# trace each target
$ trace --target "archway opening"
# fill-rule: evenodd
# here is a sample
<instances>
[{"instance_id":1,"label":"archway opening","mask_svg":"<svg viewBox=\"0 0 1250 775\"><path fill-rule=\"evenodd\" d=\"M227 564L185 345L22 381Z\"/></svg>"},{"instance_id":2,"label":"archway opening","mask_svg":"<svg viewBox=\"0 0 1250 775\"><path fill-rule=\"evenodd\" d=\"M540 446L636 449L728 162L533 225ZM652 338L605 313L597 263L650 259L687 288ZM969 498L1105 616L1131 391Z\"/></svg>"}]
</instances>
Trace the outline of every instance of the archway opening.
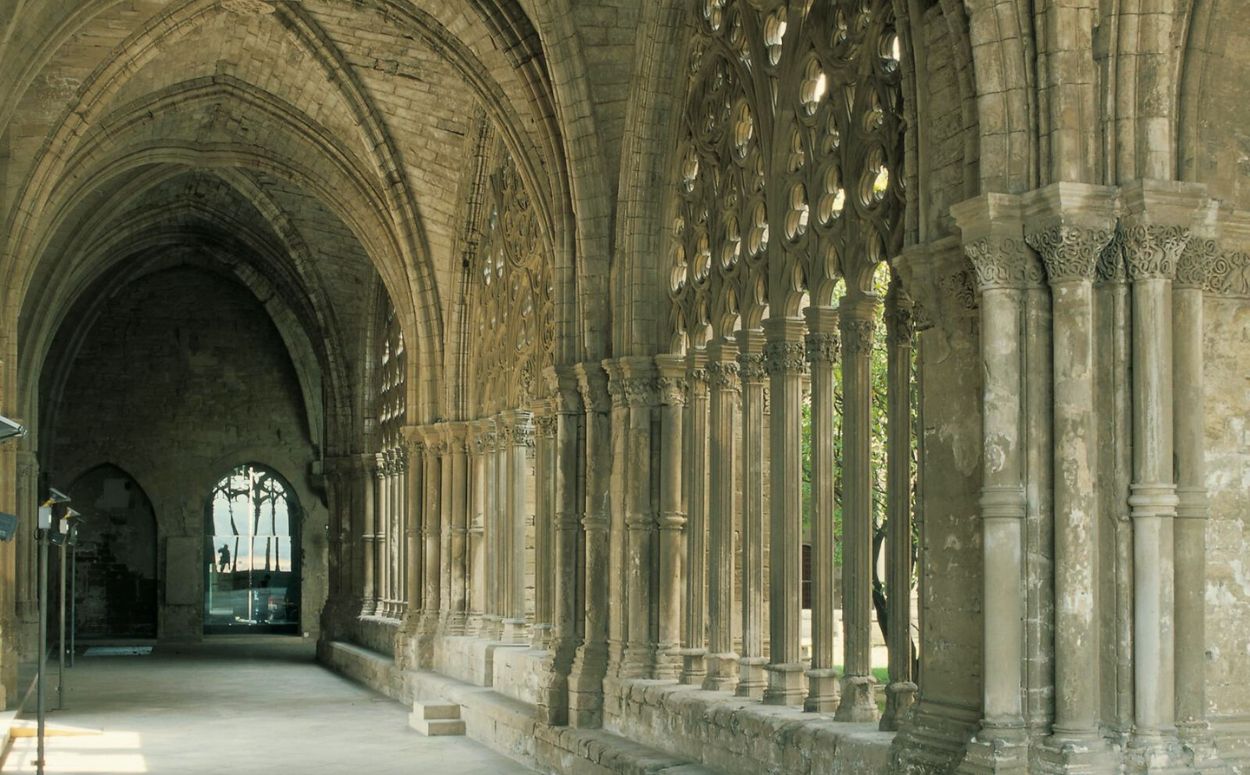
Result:
<instances>
[{"instance_id":1,"label":"archway opening","mask_svg":"<svg viewBox=\"0 0 1250 775\"><path fill-rule=\"evenodd\" d=\"M206 634L252 632L295 632L299 630L301 589L299 540L300 508L292 489L279 474L260 465L244 464L232 470L215 484L206 504L204 630Z\"/></svg>"}]
</instances>

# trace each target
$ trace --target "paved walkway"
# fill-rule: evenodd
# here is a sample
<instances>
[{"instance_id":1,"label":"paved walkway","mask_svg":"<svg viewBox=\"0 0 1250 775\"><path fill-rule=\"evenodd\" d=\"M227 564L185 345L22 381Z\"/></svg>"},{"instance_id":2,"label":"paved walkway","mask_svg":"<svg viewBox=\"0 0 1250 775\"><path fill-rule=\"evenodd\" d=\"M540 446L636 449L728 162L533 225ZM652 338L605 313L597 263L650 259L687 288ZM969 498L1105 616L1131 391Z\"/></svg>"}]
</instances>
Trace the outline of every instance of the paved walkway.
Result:
<instances>
[{"instance_id":1,"label":"paved walkway","mask_svg":"<svg viewBox=\"0 0 1250 775\"><path fill-rule=\"evenodd\" d=\"M298 638L222 636L194 645L159 644L149 656L80 657L75 668L67 672L66 709L48 714L50 726L100 730L101 734L47 737L47 773L113 773L275 775L344 775L367 772L373 775L432 772L442 775L502 775L530 771L464 737L424 738L407 727L407 708L320 667L313 660L313 645ZM3 772L34 772L35 738L17 738Z\"/></svg>"}]
</instances>

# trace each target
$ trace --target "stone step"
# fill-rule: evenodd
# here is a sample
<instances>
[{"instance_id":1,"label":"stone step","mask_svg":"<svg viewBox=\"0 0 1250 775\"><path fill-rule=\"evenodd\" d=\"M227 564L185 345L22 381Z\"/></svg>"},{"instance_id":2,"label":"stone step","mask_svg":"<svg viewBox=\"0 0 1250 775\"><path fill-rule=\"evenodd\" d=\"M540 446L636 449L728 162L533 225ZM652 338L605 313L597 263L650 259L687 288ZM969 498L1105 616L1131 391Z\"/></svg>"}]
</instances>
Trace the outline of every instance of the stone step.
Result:
<instances>
[{"instance_id":1,"label":"stone step","mask_svg":"<svg viewBox=\"0 0 1250 775\"><path fill-rule=\"evenodd\" d=\"M410 716L409 723L410 727L425 736L464 736L466 731L465 722L459 719L437 719L427 720Z\"/></svg>"},{"instance_id":2,"label":"stone step","mask_svg":"<svg viewBox=\"0 0 1250 775\"><path fill-rule=\"evenodd\" d=\"M466 731L465 722L460 719L460 705L456 703L430 703L414 702L412 711L409 718L409 726L424 736L455 736L464 735Z\"/></svg>"}]
</instances>

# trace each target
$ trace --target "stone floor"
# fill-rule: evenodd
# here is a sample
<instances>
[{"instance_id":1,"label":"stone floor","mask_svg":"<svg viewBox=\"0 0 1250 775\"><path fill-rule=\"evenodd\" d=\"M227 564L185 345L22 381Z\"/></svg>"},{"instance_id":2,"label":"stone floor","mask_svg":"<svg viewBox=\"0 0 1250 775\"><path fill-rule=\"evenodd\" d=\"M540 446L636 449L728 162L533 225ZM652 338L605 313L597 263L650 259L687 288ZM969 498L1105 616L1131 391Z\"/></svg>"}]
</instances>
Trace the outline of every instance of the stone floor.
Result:
<instances>
[{"instance_id":1,"label":"stone floor","mask_svg":"<svg viewBox=\"0 0 1250 775\"><path fill-rule=\"evenodd\" d=\"M323 669L313 661L313 644L298 638L262 636L222 636L195 645L158 645L150 656L79 657L77 666L67 673L66 709L48 714L50 726L100 732L95 734L47 737L47 773L152 773L158 775L209 773L316 775L418 773L429 767L442 775L527 773L531 771L463 737L425 738L408 728L406 707ZM34 772L35 739L18 737L2 771Z\"/></svg>"}]
</instances>

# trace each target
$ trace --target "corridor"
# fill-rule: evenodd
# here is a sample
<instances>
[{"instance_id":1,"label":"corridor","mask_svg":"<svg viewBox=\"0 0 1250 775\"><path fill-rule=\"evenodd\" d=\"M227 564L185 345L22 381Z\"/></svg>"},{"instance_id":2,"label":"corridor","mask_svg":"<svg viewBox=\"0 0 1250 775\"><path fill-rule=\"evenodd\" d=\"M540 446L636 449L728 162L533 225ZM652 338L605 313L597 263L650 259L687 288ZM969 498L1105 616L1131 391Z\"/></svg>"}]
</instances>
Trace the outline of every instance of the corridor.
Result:
<instances>
[{"instance_id":1,"label":"corridor","mask_svg":"<svg viewBox=\"0 0 1250 775\"><path fill-rule=\"evenodd\" d=\"M375 775L419 772L428 767L444 775L498 775L530 771L462 737L425 738L408 728L406 707L323 669L314 662L314 644L297 637L213 637L200 644L159 644L150 655L82 657L67 675L66 710L49 714L49 727L101 733L47 737L47 773L148 773L168 775L199 773L332 775L365 771ZM34 772L35 739L18 738L2 772Z\"/></svg>"}]
</instances>

